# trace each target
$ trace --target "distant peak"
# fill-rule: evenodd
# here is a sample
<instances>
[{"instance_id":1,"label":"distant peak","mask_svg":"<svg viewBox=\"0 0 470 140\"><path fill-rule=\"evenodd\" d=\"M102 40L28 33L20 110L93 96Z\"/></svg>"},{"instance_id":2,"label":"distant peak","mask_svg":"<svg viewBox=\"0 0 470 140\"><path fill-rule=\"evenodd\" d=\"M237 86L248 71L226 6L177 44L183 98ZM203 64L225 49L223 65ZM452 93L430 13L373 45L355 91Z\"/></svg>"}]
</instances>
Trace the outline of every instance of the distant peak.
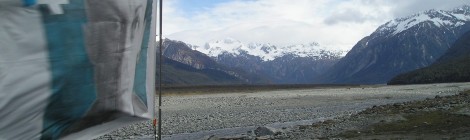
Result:
<instances>
[{"instance_id":1,"label":"distant peak","mask_svg":"<svg viewBox=\"0 0 470 140\"><path fill-rule=\"evenodd\" d=\"M320 44L316 42L312 42L308 44L311 46L320 46Z\"/></svg>"},{"instance_id":2,"label":"distant peak","mask_svg":"<svg viewBox=\"0 0 470 140\"><path fill-rule=\"evenodd\" d=\"M231 44L236 43L240 43L242 42L238 40L230 37L228 37L222 40L216 40L215 44L216 43L220 43Z\"/></svg>"},{"instance_id":3,"label":"distant peak","mask_svg":"<svg viewBox=\"0 0 470 140\"><path fill-rule=\"evenodd\" d=\"M466 5L464 5L460 8L466 10L464 9L469 10L470 10L470 5L464 4Z\"/></svg>"},{"instance_id":4,"label":"distant peak","mask_svg":"<svg viewBox=\"0 0 470 140\"><path fill-rule=\"evenodd\" d=\"M458 7L452 10L454 12L460 12L469 13L470 11L470 5L464 5L460 7Z\"/></svg>"},{"instance_id":5,"label":"distant peak","mask_svg":"<svg viewBox=\"0 0 470 140\"><path fill-rule=\"evenodd\" d=\"M325 55L329 55L339 57L343 56L344 51L340 50L327 49L326 47L321 47L319 43L315 42L312 42L304 44L300 44L281 46L273 45L269 43L258 43L254 42L250 43L242 43L241 41L231 38L227 38L222 40L216 40L208 42L204 47L193 48L208 55L213 57L217 57L224 54L237 55L241 55L246 54L260 57L263 61L269 61L282 56L289 55L301 57L316 57Z\"/></svg>"}]
</instances>

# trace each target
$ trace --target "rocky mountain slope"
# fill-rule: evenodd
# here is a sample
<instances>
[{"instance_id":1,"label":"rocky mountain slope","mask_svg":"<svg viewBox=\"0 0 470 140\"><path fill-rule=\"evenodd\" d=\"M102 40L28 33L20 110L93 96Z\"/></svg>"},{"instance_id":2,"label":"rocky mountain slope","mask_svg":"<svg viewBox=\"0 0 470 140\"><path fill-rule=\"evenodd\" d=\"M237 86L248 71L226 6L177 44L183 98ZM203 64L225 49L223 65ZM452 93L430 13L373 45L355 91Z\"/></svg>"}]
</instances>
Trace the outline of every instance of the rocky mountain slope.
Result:
<instances>
[{"instance_id":1,"label":"rocky mountain slope","mask_svg":"<svg viewBox=\"0 0 470 140\"><path fill-rule=\"evenodd\" d=\"M267 84L272 83L268 79L258 75L247 72L241 69L230 68L217 62L210 57L198 51L192 50L190 45L180 41L176 41L168 39L165 39L163 43L164 48L163 55L168 58L177 62L188 65L192 67L196 70L211 71L218 73L224 73L237 78L247 84Z\"/></svg>"},{"instance_id":2,"label":"rocky mountain slope","mask_svg":"<svg viewBox=\"0 0 470 140\"><path fill-rule=\"evenodd\" d=\"M430 66L410 72L403 74L398 75L388 82L388 84L417 84L432 83L455 82L465 82L470 81L470 32L468 32L461 37L460 37L452 47L440 58L436 62Z\"/></svg>"},{"instance_id":3,"label":"rocky mountain slope","mask_svg":"<svg viewBox=\"0 0 470 140\"><path fill-rule=\"evenodd\" d=\"M375 32L359 41L347 55L336 64L323 76L316 82L327 83L344 83L367 84L378 84L385 83L395 76L401 73L421 68L430 65L444 54L457 39L465 32L470 30L470 27L464 25L470 21L470 6L464 6L450 11L434 10L430 10L406 17L393 20L379 27Z\"/></svg>"},{"instance_id":4,"label":"rocky mountain slope","mask_svg":"<svg viewBox=\"0 0 470 140\"><path fill-rule=\"evenodd\" d=\"M162 61L164 62L162 69L162 73L164 73L162 79L162 83L165 85L178 86L201 85L225 85L236 84L234 85L243 84L247 84L246 82L238 78L228 74L222 71L211 69L197 69L188 65L175 61L171 59L166 58ZM157 77L160 75L157 71Z\"/></svg>"}]
</instances>

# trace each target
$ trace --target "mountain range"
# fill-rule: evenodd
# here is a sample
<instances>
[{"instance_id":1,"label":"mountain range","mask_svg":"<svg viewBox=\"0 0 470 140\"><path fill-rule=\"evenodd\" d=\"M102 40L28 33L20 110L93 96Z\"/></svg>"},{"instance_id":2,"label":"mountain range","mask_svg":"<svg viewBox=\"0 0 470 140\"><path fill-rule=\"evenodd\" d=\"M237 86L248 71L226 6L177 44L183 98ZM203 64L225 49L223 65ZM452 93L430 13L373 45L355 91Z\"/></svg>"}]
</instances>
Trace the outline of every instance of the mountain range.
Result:
<instances>
[{"instance_id":1,"label":"mountain range","mask_svg":"<svg viewBox=\"0 0 470 140\"><path fill-rule=\"evenodd\" d=\"M174 83L195 84L308 84L314 83L329 84L384 84L397 75L426 67L436 62L443 61L463 51L451 51L452 46L462 35L470 30L470 6L463 6L449 11L439 10L429 10L406 17L392 20L380 26L371 34L358 41L350 51L340 50L334 50L315 42L310 43L281 46L268 43L244 43L232 38L227 38L223 40L214 40L207 43L203 46L196 46L179 41L164 39L164 56L170 60L165 64L174 68L173 72L182 69L186 72L195 72L208 78L213 82L205 83L201 82L193 83L187 81ZM213 75L207 71L218 74ZM224 77L220 79L216 75ZM182 65L186 65L183 69Z\"/></svg>"},{"instance_id":2,"label":"mountain range","mask_svg":"<svg viewBox=\"0 0 470 140\"><path fill-rule=\"evenodd\" d=\"M332 50L322 46L318 43L314 42L305 44L290 45L284 46L278 46L267 43L250 43L246 44L232 38L228 38L226 39L213 41L206 43L204 47L193 46L192 48L209 55L217 62L223 65L233 68L240 68L245 71L268 78L275 84L305 84L310 83L322 73L323 73L340 59L348 51L336 50Z\"/></svg>"},{"instance_id":3,"label":"mountain range","mask_svg":"<svg viewBox=\"0 0 470 140\"><path fill-rule=\"evenodd\" d=\"M220 76L226 75L222 77L235 77L233 78L226 78L225 81L218 82L215 84L270 84L271 82L266 78L261 76L246 72L240 69L232 68L222 65L218 63L210 57L198 51L190 49L191 45L185 43L181 41L177 41L168 39L164 39L163 44L163 55L166 59L165 64L172 66L177 66L174 64L178 63L178 68L182 68L182 65L187 65L184 70L190 70L190 72L203 71L204 73L203 75L212 79L217 79L216 75L211 75L208 71L215 73ZM204 81L196 82L180 82L172 80L171 84L192 85L211 85L211 82L202 82ZM179 79L191 80L190 76L182 77ZM175 79L170 77L165 78L166 79ZM215 82L218 80L208 80ZM187 68L189 66L192 70Z\"/></svg>"},{"instance_id":4,"label":"mountain range","mask_svg":"<svg viewBox=\"0 0 470 140\"><path fill-rule=\"evenodd\" d=\"M228 74L222 71L211 69L197 69L186 64L175 61L171 59L164 57L163 61L162 70L163 75L162 79L162 83L165 85L179 86L192 85L219 85L240 84L248 84L248 83L234 76ZM157 72L157 77L159 77L159 72Z\"/></svg>"},{"instance_id":5,"label":"mountain range","mask_svg":"<svg viewBox=\"0 0 470 140\"><path fill-rule=\"evenodd\" d=\"M273 45L269 43L250 43L246 44L238 40L231 38L227 38L223 40L219 40L211 41L205 44L204 47L195 46L191 46L192 49L199 51L212 57L217 57L221 55L227 54L236 55L240 55L244 53L247 55L259 57L263 61L271 61L277 58L282 57L288 55L299 57L307 57L311 58L322 59L319 57L325 57L345 55L346 51L336 50L332 50L326 47L320 45L319 43L313 42L305 44L296 44L292 45L280 46Z\"/></svg>"},{"instance_id":6,"label":"mountain range","mask_svg":"<svg viewBox=\"0 0 470 140\"><path fill-rule=\"evenodd\" d=\"M200 47L192 45L179 41L164 39L163 55L170 63L165 63L165 65L174 66L175 62L186 65L192 68L194 72L203 70L204 71L210 70L224 73L237 78L230 82L226 81L219 84L289 84L310 83L317 76L340 59L344 51L330 51L324 50L316 43L312 43L305 45L288 46L292 51L287 51L283 49L277 50L277 46L266 44L258 44L252 43L247 47L242 43L233 39L229 39L222 41L214 41L214 43L207 43L212 46L206 45L206 51L196 51ZM174 78L166 77L167 83L186 85L192 85L189 81L175 80L180 78ZM263 50L265 56L249 54L248 52L254 52L258 49ZM231 48L225 46L235 46L234 42L240 47L231 47L239 50L232 49L231 52L226 50L220 51L221 48ZM299 53L302 48L308 48L309 52ZM199 82L196 84L203 85L210 84L211 82L203 83ZM204 73L205 77L211 77L208 73ZM220 50L216 55L213 50ZM248 51L242 50L247 48L252 50ZM177 68L182 68L180 64ZM188 68L183 69L187 72ZM208 55L201 52L209 53ZM271 53L278 53L274 55Z\"/></svg>"}]
</instances>

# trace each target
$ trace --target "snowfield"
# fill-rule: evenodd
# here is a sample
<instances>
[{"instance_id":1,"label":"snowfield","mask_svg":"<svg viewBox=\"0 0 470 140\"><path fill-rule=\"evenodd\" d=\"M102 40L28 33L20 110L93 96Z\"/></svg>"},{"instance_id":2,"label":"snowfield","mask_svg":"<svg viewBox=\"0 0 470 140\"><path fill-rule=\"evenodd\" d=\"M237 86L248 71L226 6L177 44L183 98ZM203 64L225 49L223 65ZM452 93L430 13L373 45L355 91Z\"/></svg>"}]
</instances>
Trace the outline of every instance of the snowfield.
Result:
<instances>
[{"instance_id":1,"label":"snowfield","mask_svg":"<svg viewBox=\"0 0 470 140\"><path fill-rule=\"evenodd\" d=\"M447 84L408 85L404 86L369 86L349 88L345 87L341 88L306 89L300 90L287 90L267 91L248 93L229 93L197 95L164 96L163 100L163 129L164 139L206 139L212 135L231 135L243 133L256 129L257 126L270 126L275 128L284 129L297 125L308 124L326 119L353 114L375 105L379 105L432 98L437 95L442 96L456 94L464 90L470 90L470 83L451 83ZM149 120L122 128L99 138L100 139L149 139L153 133Z\"/></svg>"},{"instance_id":2,"label":"snowfield","mask_svg":"<svg viewBox=\"0 0 470 140\"><path fill-rule=\"evenodd\" d=\"M316 42L307 43L303 44L295 44L283 46L270 44L271 43L251 43L245 44L238 40L231 38L227 38L222 40L216 40L206 43L204 47L188 45L193 49L201 52L207 55L212 57L216 57L220 56L224 54L228 54L236 56L246 52L249 55L256 56L260 58L264 61L271 61L277 58L287 55L294 55L300 57L321 58L325 56L343 57L347 54L347 50L332 49L328 46L322 45Z\"/></svg>"}]
</instances>

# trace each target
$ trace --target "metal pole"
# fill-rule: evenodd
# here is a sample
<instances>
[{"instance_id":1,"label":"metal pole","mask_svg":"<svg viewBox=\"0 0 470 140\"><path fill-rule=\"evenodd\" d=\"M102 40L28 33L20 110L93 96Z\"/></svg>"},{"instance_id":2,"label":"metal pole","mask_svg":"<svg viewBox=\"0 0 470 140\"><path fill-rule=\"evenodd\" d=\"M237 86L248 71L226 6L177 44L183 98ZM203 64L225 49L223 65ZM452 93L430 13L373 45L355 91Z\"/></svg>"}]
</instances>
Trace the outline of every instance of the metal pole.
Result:
<instances>
[{"instance_id":1,"label":"metal pole","mask_svg":"<svg viewBox=\"0 0 470 140\"><path fill-rule=\"evenodd\" d=\"M159 0L159 39L159 58L160 56L159 63L160 63L159 68L159 95L158 102L159 100L158 107L158 140L161 140L162 136L161 137L162 119L162 114L161 110L162 102L162 75L163 77L162 70L162 65L163 65L162 61L162 57L163 53L162 54L163 49L162 30L162 16L163 0Z\"/></svg>"},{"instance_id":2,"label":"metal pole","mask_svg":"<svg viewBox=\"0 0 470 140\"><path fill-rule=\"evenodd\" d=\"M157 113L155 107L156 105L153 106L154 114L153 114L154 116L152 122L153 132L153 136L155 140L157 140L158 135L157 134ZM152 0L153 4L157 9L159 4L158 1L158 0ZM155 13L155 20L156 22L159 18L157 12L158 11L155 11L156 15ZM154 101L158 100L157 99L156 95L154 95ZM161 42L161 39L159 39L159 42ZM161 75L157 75L160 77L161 77ZM159 63L158 65L160 65ZM155 83L157 83L156 81ZM159 86L158 88L160 88ZM160 48L160 45L159 46Z\"/></svg>"}]
</instances>

